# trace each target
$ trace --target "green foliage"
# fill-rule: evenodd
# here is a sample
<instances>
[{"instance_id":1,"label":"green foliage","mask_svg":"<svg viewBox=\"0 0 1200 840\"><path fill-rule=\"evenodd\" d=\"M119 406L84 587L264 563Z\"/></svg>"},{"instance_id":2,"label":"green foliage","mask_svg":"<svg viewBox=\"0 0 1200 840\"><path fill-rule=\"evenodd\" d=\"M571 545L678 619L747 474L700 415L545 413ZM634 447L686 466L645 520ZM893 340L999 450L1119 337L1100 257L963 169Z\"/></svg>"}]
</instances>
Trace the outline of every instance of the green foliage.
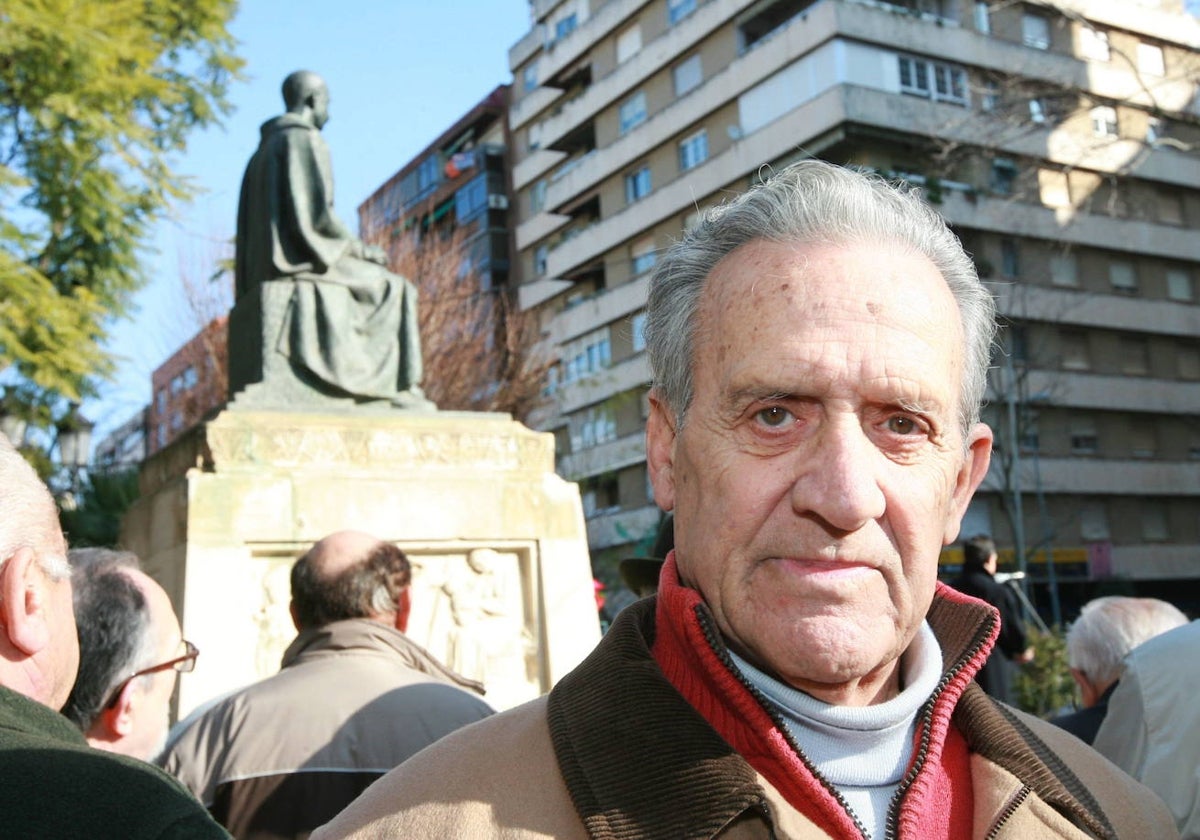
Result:
<instances>
[{"instance_id":1,"label":"green foliage","mask_svg":"<svg viewBox=\"0 0 1200 840\"><path fill-rule=\"evenodd\" d=\"M1015 694L1020 708L1039 717L1047 717L1070 708L1075 698L1075 685L1069 671L1064 631L1056 627L1046 633L1034 628L1029 628L1028 637L1035 651L1034 660L1020 666L1014 682Z\"/></svg>"},{"instance_id":2,"label":"green foliage","mask_svg":"<svg viewBox=\"0 0 1200 840\"><path fill-rule=\"evenodd\" d=\"M137 469L91 473L80 490L76 506L72 509L61 510L61 521L69 543L73 547L84 547L91 546L112 548L117 546L121 518L139 495Z\"/></svg>"},{"instance_id":3,"label":"green foliage","mask_svg":"<svg viewBox=\"0 0 1200 840\"><path fill-rule=\"evenodd\" d=\"M190 195L189 185L171 169L173 156L183 151L189 129L210 124L228 110L225 91L241 65L226 27L237 6L234 0L7 0L0 9L0 373L72 401L92 392L93 379L108 374L113 366L102 346L111 319L127 314L131 296L145 281L137 259L153 223L170 201Z\"/></svg>"}]
</instances>

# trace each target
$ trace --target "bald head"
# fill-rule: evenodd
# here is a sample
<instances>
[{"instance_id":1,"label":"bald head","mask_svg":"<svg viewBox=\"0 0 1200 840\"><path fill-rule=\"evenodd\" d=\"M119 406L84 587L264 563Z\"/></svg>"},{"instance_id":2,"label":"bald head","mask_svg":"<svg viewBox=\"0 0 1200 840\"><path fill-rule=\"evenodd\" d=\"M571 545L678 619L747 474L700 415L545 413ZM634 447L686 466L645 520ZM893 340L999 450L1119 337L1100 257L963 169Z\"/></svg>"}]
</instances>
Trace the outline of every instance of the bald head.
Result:
<instances>
[{"instance_id":1,"label":"bald head","mask_svg":"<svg viewBox=\"0 0 1200 840\"><path fill-rule=\"evenodd\" d=\"M299 631L319 627L334 621L355 618L368 618L401 627L407 616L407 590L411 577L411 569L407 559L397 546L365 533L356 531L339 531L320 540L293 565L291 577L293 619Z\"/></svg>"},{"instance_id":2,"label":"bald head","mask_svg":"<svg viewBox=\"0 0 1200 840\"><path fill-rule=\"evenodd\" d=\"M288 112L310 120L317 128L321 128L328 121L330 98L328 88L324 80L318 74L302 69L287 76L282 87L283 98Z\"/></svg>"}]
</instances>

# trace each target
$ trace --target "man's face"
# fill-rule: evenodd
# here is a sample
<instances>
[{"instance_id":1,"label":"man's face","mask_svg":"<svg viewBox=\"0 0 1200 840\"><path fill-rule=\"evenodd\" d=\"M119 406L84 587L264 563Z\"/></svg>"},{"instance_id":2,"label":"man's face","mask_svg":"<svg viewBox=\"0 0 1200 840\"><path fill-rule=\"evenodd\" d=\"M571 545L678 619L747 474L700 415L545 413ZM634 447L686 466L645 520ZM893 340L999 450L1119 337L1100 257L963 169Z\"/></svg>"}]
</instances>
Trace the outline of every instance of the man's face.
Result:
<instances>
[{"instance_id":1,"label":"man's face","mask_svg":"<svg viewBox=\"0 0 1200 840\"><path fill-rule=\"evenodd\" d=\"M703 294L694 350L694 397L681 433L664 405L655 401L646 434L656 499L676 516L676 557L682 581L702 593L730 647L770 673L824 701L859 706L886 699L896 690L895 663L915 634L932 600L940 547L954 539L969 498L987 470L991 431L978 424L964 442L958 419L964 336L955 301L930 260L889 245L783 244L755 241L736 250L714 268Z\"/></svg>"},{"instance_id":2,"label":"man's face","mask_svg":"<svg viewBox=\"0 0 1200 840\"><path fill-rule=\"evenodd\" d=\"M160 752L165 743L169 727L170 702L179 674L174 668L144 676L132 734L121 748L121 752L150 761ZM151 624L150 631L156 642L155 658L141 667L147 667L172 660L185 653L180 626L168 596L157 583L141 572L129 571L147 599Z\"/></svg>"}]
</instances>

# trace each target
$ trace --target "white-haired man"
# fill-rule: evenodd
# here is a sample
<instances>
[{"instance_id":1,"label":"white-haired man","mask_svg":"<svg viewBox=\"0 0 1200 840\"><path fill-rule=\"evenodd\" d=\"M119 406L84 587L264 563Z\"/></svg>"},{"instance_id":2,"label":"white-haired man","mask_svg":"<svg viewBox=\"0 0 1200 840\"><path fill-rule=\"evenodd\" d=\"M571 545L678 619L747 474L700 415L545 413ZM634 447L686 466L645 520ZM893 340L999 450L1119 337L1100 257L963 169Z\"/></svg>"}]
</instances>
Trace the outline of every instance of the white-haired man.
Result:
<instances>
[{"instance_id":1,"label":"white-haired man","mask_svg":"<svg viewBox=\"0 0 1200 840\"><path fill-rule=\"evenodd\" d=\"M664 565L657 594L624 610L592 655L543 698L449 737L387 776L313 838L376 837L983 838L1169 836L1170 822L1160 802L1063 731L991 701L971 680L998 634L996 609L936 583L939 551L956 538L966 507L988 468L992 434L978 419L994 329L993 303L956 238L928 205L878 179L812 160L789 168L700 220L659 262L650 284L646 337L654 379L647 430L647 465L658 505L674 512L675 548Z\"/></svg>"},{"instance_id":2,"label":"white-haired man","mask_svg":"<svg viewBox=\"0 0 1200 840\"><path fill-rule=\"evenodd\" d=\"M1109 596L1095 599L1084 605L1078 618L1068 629L1066 640L1070 672L1079 690L1081 707L1078 711L1054 718L1050 721L1091 745L1106 715L1109 700L1118 683L1124 668L1124 658L1135 648L1152 638L1187 623L1187 617L1174 605L1158 599Z\"/></svg>"},{"instance_id":3,"label":"white-haired man","mask_svg":"<svg viewBox=\"0 0 1200 840\"><path fill-rule=\"evenodd\" d=\"M228 836L187 791L155 767L137 760L92 749L77 728L58 712L69 696L76 674L79 652L72 602L71 574L57 512L48 491L4 435L0 434L0 780L0 816L3 836L15 838L122 838L223 838Z\"/></svg>"}]
</instances>

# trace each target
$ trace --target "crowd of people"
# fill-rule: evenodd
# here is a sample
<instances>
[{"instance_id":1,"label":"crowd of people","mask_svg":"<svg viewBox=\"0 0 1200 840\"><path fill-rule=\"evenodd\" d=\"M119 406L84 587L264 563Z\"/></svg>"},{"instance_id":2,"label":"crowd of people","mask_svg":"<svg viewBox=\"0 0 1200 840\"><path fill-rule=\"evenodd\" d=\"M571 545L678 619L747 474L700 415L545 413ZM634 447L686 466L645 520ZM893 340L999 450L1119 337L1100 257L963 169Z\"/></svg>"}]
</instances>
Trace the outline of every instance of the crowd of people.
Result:
<instances>
[{"instance_id":1,"label":"crowd of people","mask_svg":"<svg viewBox=\"0 0 1200 840\"><path fill-rule=\"evenodd\" d=\"M938 582L938 554L957 539L962 518L989 465L993 433L978 420L995 332L994 303L954 234L918 196L878 178L815 160L789 167L708 214L661 258L650 285L647 336L653 379L646 435L648 468L657 504L672 514L671 545L648 596L623 609L592 654L542 698L494 715L476 685L450 671L405 637L411 569L396 547L354 530L329 535L298 559L292 571L292 615L298 632L278 674L201 708L178 726L160 759L177 778L144 761L164 739L166 697L197 656L160 589L123 555L80 558L73 574L52 499L12 446L0 438L0 795L7 836L316 838L1112 838L1197 836L1197 731L1190 695L1197 623L1145 639L1179 620L1150 605L1093 604L1074 627L1068 649L1084 701L1108 702L1094 741L1116 764L1073 734L1077 722L1045 722L989 695L976 680L995 651L1017 662L1030 654L1012 610ZM972 547L982 574L994 573L994 545Z\"/></svg>"}]
</instances>

